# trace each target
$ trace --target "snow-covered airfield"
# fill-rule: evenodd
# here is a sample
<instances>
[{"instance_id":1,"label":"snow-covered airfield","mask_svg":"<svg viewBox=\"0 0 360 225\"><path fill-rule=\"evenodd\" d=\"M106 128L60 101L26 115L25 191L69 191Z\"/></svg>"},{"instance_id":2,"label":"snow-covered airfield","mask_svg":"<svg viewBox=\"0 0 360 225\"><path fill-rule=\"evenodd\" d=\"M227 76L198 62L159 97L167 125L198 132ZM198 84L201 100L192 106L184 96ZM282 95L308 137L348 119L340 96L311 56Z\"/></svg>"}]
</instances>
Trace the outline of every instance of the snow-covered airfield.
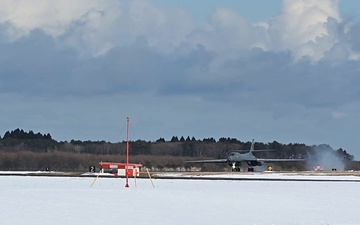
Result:
<instances>
[{"instance_id":1,"label":"snow-covered airfield","mask_svg":"<svg viewBox=\"0 0 360 225\"><path fill-rule=\"evenodd\" d=\"M220 175L227 178L232 176L239 177L256 177L263 180L196 180L174 179L154 179L154 187L149 179L135 179L130 179L130 188L125 188L125 179L100 177L90 189L95 177L10 176L12 175L0 176L0 224L8 225L17 224L37 225L41 224L62 225L120 224L124 225L145 224L153 225L162 224L180 225L189 224L255 224L259 225L280 224L286 225L293 224L322 224L360 224L360 178L356 176L320 176L322 180L331 179L332 181L285 181L289 177L297 180L301 180L304 176L292 174L288 175L272 173L271 174L227 175ZM319 180L319 176L305 176L307 180L315 179ZM271 181L263 178L274 178L278 181ZM208 175L212 177L220 177L215 175ZM284 181L277 178L285 178Z\"/></svg>"}]
</instances>

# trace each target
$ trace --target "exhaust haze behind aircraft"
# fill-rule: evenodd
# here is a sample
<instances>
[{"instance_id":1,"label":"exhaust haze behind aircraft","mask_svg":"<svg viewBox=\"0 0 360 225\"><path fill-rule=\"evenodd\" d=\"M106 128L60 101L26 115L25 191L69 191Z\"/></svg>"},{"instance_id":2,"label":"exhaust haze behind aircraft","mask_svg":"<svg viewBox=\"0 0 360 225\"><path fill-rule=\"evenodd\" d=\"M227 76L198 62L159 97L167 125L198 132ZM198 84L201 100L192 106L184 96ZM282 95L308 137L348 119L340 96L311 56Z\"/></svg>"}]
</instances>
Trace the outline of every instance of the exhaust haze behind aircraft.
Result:
<instances>
[{"instance_id":1,"label":"exhaust haze behind aircraft","mask_svg":"<svg viewBox=\"0 0 360 225\"><path fill-rule=\"evenodd\" d=\"M255 157L253 153L255 152L266 151L273 151L272 149L258 150L254 150L254 140L252 140L252 143L249 151L245 153L240 153L240 151L245 151L243 150L233 151L229 153L228 157L225 159L202 160L184 161L187 163L226 163L230 166L232 167L232 171L240 171L240 167L242 163L245 163L249 166L247 170L253 172L255 166L261 166L265 163L278 162L298 162L305 161L305 159L275 159L259 158Z\"/></svg>"}]
</instances>

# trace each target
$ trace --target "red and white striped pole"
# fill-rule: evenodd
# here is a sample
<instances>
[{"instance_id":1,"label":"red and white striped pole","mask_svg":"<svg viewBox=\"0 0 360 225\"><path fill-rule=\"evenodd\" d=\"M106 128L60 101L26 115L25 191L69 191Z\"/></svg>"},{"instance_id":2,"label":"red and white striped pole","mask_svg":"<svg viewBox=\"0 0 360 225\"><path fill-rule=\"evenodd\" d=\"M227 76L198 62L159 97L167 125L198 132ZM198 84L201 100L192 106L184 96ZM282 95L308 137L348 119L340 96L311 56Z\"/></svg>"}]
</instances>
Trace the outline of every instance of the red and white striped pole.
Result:
<instances>
[{"instance_id":1,"label":"red and white striped pole","mask_svg":"<svg viewBox=\"0 0 360 225\"><path fill-rule=\"evenodd\" d=\"M129 188L128 176L128 172L129 156L129 130L130 120L128 116L127 118L127 133L126 150L126 164L125 168L126 178L126 182L125 187L128 188Z\"/></svg>"}]
</instances>

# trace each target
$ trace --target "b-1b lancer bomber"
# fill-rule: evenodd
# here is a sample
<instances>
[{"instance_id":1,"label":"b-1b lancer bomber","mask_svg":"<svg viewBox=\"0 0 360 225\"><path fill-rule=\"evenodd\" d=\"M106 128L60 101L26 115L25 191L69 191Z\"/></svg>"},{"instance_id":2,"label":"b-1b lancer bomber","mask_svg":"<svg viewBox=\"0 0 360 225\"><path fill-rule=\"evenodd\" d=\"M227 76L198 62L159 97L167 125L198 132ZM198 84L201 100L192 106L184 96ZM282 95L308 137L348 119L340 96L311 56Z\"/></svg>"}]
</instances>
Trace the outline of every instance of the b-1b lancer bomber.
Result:
<instances>
[{"instance_id":1,"label":"b-1b lancer bomber","mask_svg":"<svg viewBox=\"0 0 360 225\"><path fill-rule=\"evenodd\" d=\"M242 163L246 163L249 166L248 169L249 172L253 172L255 166L261 166L265 163L278 162L299 162L307 160L305 159L273 159L259 158L255 157L253 153L255 152L266 151L272 151L271 149L261 150L254 150L254 140L252 140L252 144L251 145L250 150L244 153L241 152L245 150L241 150L230 152L230 153L226 159L201 160L187 161L184 162L189 163L226 163L230 166L232 167L232 171L240 171L240 167Z\"/></svg>"}]
</instances>

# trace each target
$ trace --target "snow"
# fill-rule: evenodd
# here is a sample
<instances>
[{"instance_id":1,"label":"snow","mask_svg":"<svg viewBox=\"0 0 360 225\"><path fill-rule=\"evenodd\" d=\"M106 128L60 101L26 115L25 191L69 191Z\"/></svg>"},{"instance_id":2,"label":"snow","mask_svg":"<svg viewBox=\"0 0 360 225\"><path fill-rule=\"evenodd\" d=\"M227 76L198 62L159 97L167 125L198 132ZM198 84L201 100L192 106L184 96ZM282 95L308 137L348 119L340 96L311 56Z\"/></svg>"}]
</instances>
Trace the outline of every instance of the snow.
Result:
<instances>
[{"instance_id":1,"label":"snow","mask_svg":"<svg viewBox=\"0 0 360 225\"><path fill-rule=\"evenodd\" d=\"M340 181L336 182L318 181L304 182L300 181L249 181L211 180L155 179L153 187L149 179L136 179L136 188L134 179L130 179L130 188L125 188L125 179L102 177L96 180L95 184L90 189L95 177L55 177L33 176L0 176L0 200L1 204L0 217L0 224L8 225L17 224L37 225L42 224L61 225L70 224L79 225L104 224L108 225L147 224L151 225L166 224L176 225L193 224L246 224L267 225L271 224L284 225L328 225L360 224L360 201L359 182L350 182Z\"/></svg>"},{"instance_id":2,"label":"snow","mask_svg":"<svg viewBox=\"0 0 360 225\"><path fill-rule=\"evenodd\" d=\"M63 172L47 171L0 171L0 175L24 175L29 174L27 175L34 174L63 174Z\"/></svg>"},{"instance_id":3,"label":"snow","mask_svg":"<svg viewBox=\"0 0 360 225\"><path fill-rule=\"evenodd\" d=\"M191 177L216 178L235 179L254 180L258 179L265 180L288 180L292 181L299 180L322 181L320 180L341 181L360 181L360 176L355 176L352 172L346 173L348 172L341 172L341 176L337 173L326 172L322 173L289 173L290 172L284 173L262 172L248 173L250 172L244 173L240 173L235 172L231 173L208 173L210 174L202 173L157 173L156 176L161 177L175 177L179 178L184 177L184 178ZM354 174L360 175L360 174L356 173Z\"/></svg>"},{"instance_id":4,"label":"snow","mask_svg":"<svg viewBox=\"0 0 360 225\"><path fill-rule=\"evenodd\" d=\"M214 177L225 177L229 178L256 179L266 179L273 180L271 179L288 180L332 180L334 181L339 180L343 180L360 181L360 177L356 176L340 176L323 174L311 175L288 174L256 174L250 175L252 176L241 174L243 175L237 175L230 174L226 175L221 175L223 176L215 175L210 175L204 176L209 178Z\"/></svg>"}]
</instances>

